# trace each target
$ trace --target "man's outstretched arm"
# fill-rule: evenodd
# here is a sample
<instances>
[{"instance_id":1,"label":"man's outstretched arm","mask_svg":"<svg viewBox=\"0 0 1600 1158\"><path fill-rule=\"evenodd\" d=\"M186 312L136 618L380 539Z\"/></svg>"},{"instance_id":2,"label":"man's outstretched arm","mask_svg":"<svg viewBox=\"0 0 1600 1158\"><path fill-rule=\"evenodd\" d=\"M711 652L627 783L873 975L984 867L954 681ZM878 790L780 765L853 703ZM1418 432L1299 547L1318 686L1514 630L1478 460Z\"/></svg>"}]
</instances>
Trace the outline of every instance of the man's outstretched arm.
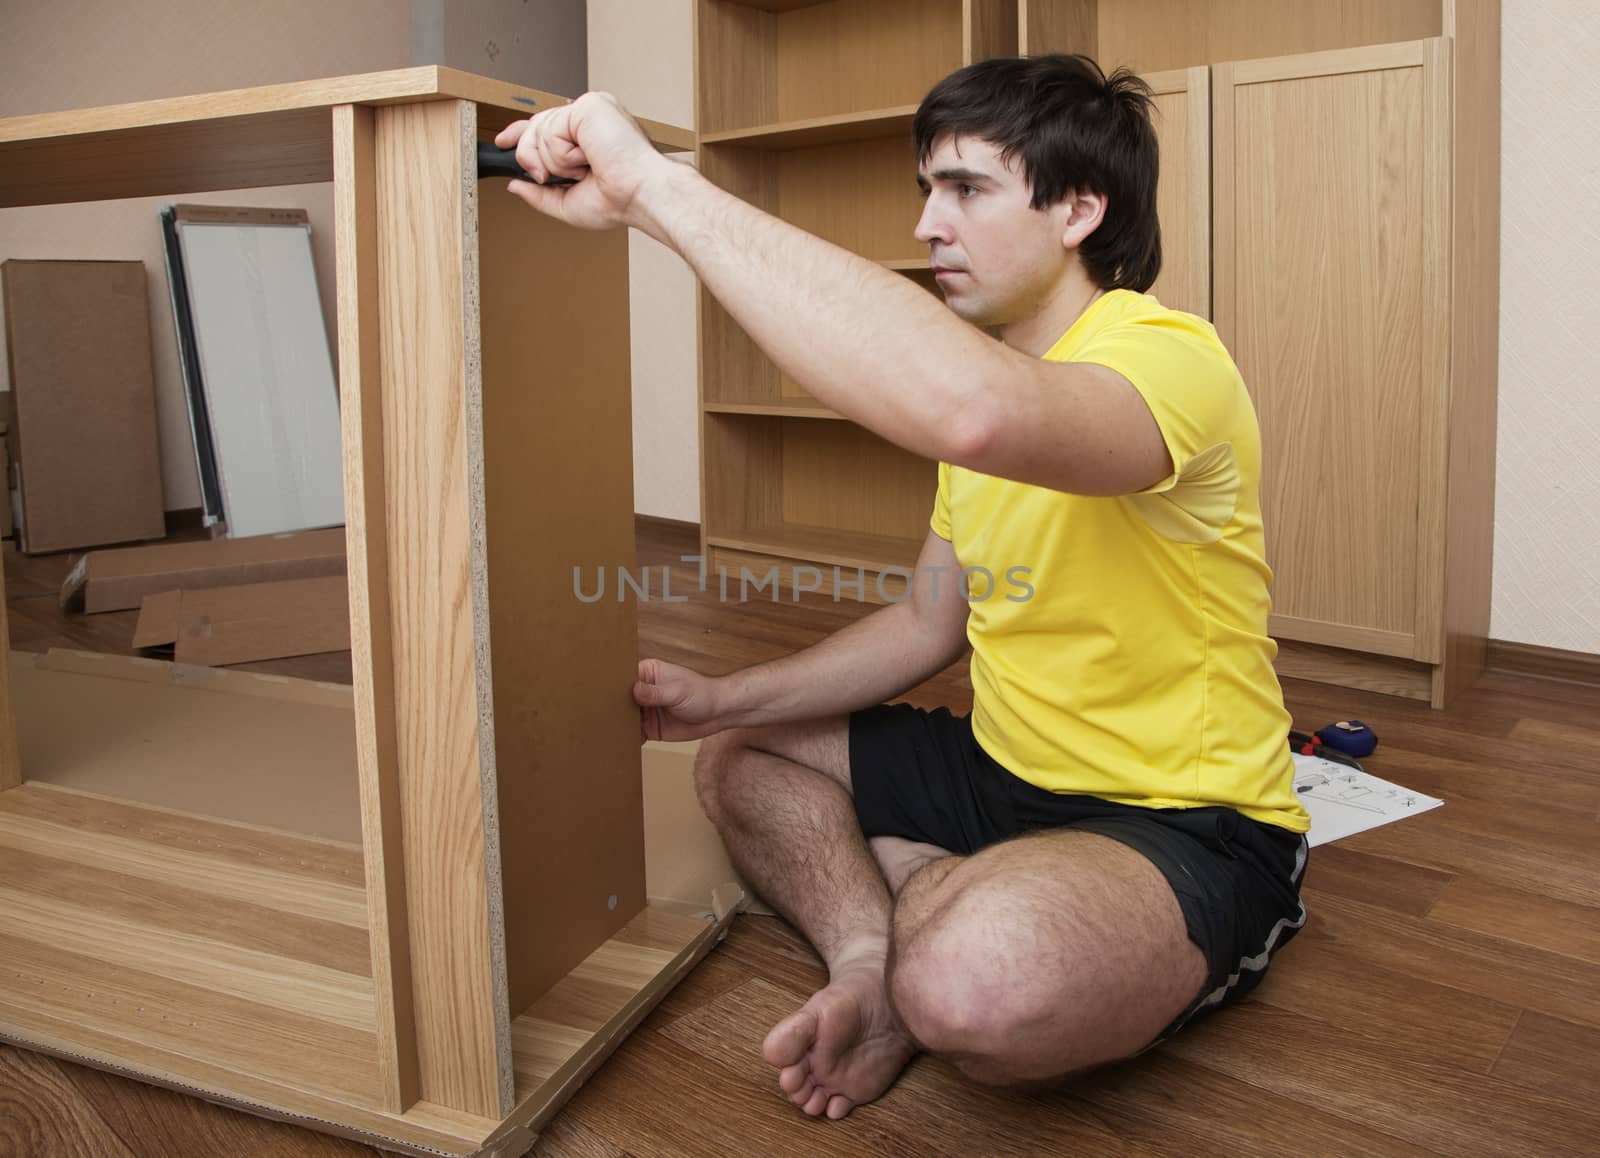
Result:
<instances>
[{"instance_id":1,"label":"man's outstretched arm","mask_svg":"<svg viewBox=\"0 0 1600 1158\"><path fill-rule=\"evenodd\" d=\"M965 651L968 607L959 564L950 543L929 531L915 570L908 597L878 610L800 652L714 679L656 660L643 660L633 695L641 707L644 739L690 740L731 727L751 727L844 715L897 697L947 667Z\"/></svg>"},{"instance_id":2,"label":"man's outstretched arm","mask_svg":"<svg viewBox=\"0 0 1600 1158\"><path fill-rule=\"evenodd\" d=\"M534 208L582 228L635 227L676 250L769 358L822 402L914 453L1000 476L1085 494L1128 494L1165 478L1171 463L1147 406L1126 379L1105 367L1040 362L992 340L961 320L907 279L773 217L720 189L691 167L663 158L616 102L603 94L591 94L503 129L496 143L517 148L517 160L531 175L583 177L573 186L549 187L514 181L511 188Z\"/></svg>"}]
</instances>

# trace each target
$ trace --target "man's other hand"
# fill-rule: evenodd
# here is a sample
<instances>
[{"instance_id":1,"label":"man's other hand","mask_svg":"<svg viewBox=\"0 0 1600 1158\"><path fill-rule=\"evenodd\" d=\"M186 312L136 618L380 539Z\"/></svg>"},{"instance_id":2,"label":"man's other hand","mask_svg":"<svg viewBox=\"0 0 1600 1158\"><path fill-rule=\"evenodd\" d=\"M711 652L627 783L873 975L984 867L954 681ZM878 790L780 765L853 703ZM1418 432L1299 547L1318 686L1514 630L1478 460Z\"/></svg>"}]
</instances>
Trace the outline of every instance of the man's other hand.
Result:
<instances>
[{"instance_id":1,"label":"man's other hand","mask_svg":"<svg viewBox=\"0 0 1600 1158\"><path fill-rule=\"evenodd\" d=\"M685 668L655 659L646 659L639 663L638 678L633 687L633 696L640 708L641 740L658 740L672 742L694 740L722 730L727 726L720 721L717 700L718 681Z\"/></svg>"},{"instance_id":2,"label":"man's other hand","mask_svg":"<svg viewBox=\"0 0 1600 1158\"><path fill-rule=\"evenodd\" d=\"M499 132L494 144L505 149L514 146L517 163L540 183L553 176L572 178L578 183L566 186L537 185L514 179L509 188L536 210L579 228L598 230L634 224L635 204L640 189L650 177L672 163L657 152L642 129L614 97L606 93L588 93L569 104L543 110L530 119L516 121Z\"/></svg>"}]
</instances>

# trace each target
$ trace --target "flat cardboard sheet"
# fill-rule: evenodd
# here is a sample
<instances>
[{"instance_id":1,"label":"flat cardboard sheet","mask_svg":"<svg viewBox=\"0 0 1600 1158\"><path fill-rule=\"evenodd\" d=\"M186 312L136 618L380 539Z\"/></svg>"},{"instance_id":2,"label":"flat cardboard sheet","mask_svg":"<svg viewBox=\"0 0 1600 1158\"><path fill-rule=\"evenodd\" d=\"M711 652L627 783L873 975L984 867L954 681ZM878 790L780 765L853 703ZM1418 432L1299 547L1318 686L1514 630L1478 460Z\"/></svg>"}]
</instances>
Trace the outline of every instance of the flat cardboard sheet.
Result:
<instances>
[{"instance_id":1,"label":"flat cardboard sheet","mask_svg":"<svg viewBox=\"0 0 1600 1158\"><path fill-rule=\"evenodd\" d=\"M352 695L348 687L262 674L202 668L145 659L57 649L43 655L11 652L11 671L24 778L202 815L353 843L361 841ZM745 911L769 914L732 870L720 839L701 812L692 786L696 744L651 743L644 746L643 760L647 895L695 911L725 909L740 887L749 897Z\"/></svg>"},{"instance_id":2,"label":"flat cardboard sheet","mask_svg":"<svg viewBox=\"0 0 1600 1158\"><path fill-rule=\"evenodd\" d=\"M651 897L688 898L703 897L724 882L734 882L747 895L744 911L769 915L773 913L733 869L720 836L704 814L694 791L693 768L699 742L668 744L654 741L644 745L643 760L647 888Z\"/></svg>"},{"instance_id":3,"label":"flat cardboard sheet","mask_svg":"<svg viewBox=\"0 0 1600 1158\"><path fill-rule=\"evenodd\" d=\"M162 537L165 527L145 269L140 261L9 261L0 266L5 303L5 327L15 425L8 436L20 471L21 541L26 552L40 553Z\"/></svg>"},{"instance_id":4,"label":"flat cardboard sheet","mask_svg":"<svg viewBox=\"0 0 1600 1158\"><path fill-rule=\"evenodd\" d=\"M180 664L217 666L349 649L350 640L347 580L341 575L162 593L145 597L134 637L134 647L168 653Z\"/></svg>"},{"instance_id":5,"label":"flat cardboard sheet","mask_svg":"<svg viewBox=\"0 0 1600 1158\"><path fill-rule=\"evenodd\" d=\"M24 778L154 805L317 837L353 842L361 841L352 700L347 687L249 673L223 672L128 657L56 650L43 655L12 652L11 676Z\"/></svg>"},{"instance_id":6,"label":"flat cardboard sheet","mask_svg":"<svg viewBox=\"0 0 1600 1158\"><path fill-rule=\"evenodd\" d=\"M60 599L63 609L95 613L138 608L146 596L164 592L346 574L344 528L329 529L245 538L189 541L92 552L81 558L64 581Z\"/></svg>"}]
</instances>

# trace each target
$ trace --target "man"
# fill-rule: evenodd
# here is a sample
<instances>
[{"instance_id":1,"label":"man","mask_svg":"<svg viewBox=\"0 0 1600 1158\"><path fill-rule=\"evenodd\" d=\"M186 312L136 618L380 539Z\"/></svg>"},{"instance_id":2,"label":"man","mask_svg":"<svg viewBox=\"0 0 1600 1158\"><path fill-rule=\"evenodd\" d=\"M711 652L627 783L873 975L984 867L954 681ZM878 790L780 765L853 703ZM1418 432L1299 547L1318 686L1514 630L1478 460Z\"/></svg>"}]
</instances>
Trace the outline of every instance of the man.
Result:
<instances>
[{"instance_id":1,"label":"man","mask_svg":"<svg viewBox=\"0 0 1600 1158\"><path fill-rule=\"evenodd\" d=\"M697 791L742 874L807 936L827 963L830 983L769 1033L763 1048L785 1095L808 1114L839 1118L883 1093L920 1048L940 1054L979 1082L1032 1085L1134 1054L1250 988L1305 919L1298 895L1309 821L1293 794L1285 709L1275 676L1257 484L1261 456L1256 420L1239 374L1209 325L1143 294L1158 273L1157 153L1146 86L1124 71L1108 78L1088 59L1060 56L980 62L945 79L922 102L914 128L926 205L918 226L948 310L908 281L758 211L656 152L611 98L592 94L499 134L534 178L581 177L571 188L511 185L533 207L585 228L630 225L675 248L768 356L821 401L899 445L940 462L938 494L910 594L801 653L717 679L646 660L634 690L649 737L706 740L697 767ZM972 644L972 717L883 705L955 661ZM1025 595L957 588L952 576L1025 574Z\"/></svg>"}]
</instances>

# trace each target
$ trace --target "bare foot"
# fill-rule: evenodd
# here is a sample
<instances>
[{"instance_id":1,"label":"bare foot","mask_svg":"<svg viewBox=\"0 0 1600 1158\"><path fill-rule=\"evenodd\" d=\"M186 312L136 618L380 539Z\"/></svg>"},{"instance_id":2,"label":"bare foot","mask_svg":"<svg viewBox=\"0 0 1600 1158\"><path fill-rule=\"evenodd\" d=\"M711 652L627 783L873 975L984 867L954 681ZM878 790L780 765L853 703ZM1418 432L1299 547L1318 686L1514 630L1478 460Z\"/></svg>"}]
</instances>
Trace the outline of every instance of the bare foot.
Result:
<instances>
[{"instance_id":1,"label":"bare foot","mask_svg":"<svg viewBox=\"0 0 1600 1158\"><path fill-rule=\"evenodd\" d=\"M780 1070L779 1084L785 1095L808 1115L840 1119L856 1106L875 1100L888 1089L917 1051L889 1003L885 985L885 953L880 949L853 958L833 969L829 984L770 1032L762 1046L765 1059Z\"/></svg>"}]
</instances>

